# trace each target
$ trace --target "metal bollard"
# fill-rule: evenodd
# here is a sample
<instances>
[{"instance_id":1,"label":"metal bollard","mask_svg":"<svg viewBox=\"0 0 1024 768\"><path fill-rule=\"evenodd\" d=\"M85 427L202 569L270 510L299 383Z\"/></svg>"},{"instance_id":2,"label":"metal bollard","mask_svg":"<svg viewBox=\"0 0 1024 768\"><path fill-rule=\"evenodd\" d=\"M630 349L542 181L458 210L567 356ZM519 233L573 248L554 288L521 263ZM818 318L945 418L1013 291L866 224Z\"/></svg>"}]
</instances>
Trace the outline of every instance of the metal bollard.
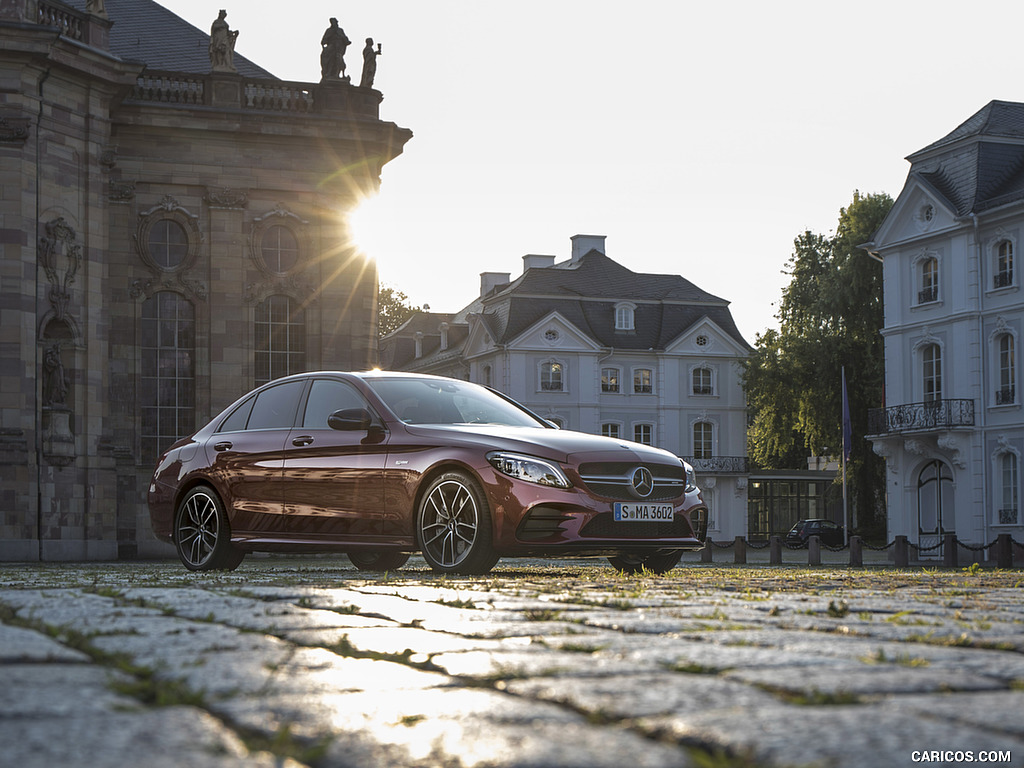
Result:
<instances>
[{"instance_id":1,"label":"metal bollard","mask_svg":"<svg viewBox=\"0 0 1024 768\"><path fill-rule=\"evenodd\" d=\"M1013 546L1011 534L1002 533L997 536L995 549L996 551L996 567L1002 569L1008 569L1013 568Z\"/></svg>"},{"instance_id":2,"label":"metal bollard","mask_svg":"<svg viewBox=\"0 0 1024 768\"><path fill-rule=\"evenodd\" d=\"M906 535L898 535L895 537L894 548L895 566L898 568L907 568L909 564L909 547Z\"/></svg>"},{"instance_id":3,"label":"metal bollard","mask_svg":"<svg viewBox=\"0 0 1024 768\"><path fill-rule=\"evenodd\" d=\"M948 533L944 535L943 555L945 567L954 568L958 566L958 546L955 533Z\"/></svg>"},{"instance_id":4,"label":"metal bollard","mask_svg":"<svg viewBox=\"0 0 1024 768\"><path fill-rule=\"evenodd\" d=\"M713 549L714 547L713 542L710 538L706 538L704 547L700 551L701 563L713 563Z\"/></svg>"},{"instance_id":5,"label":"metal bollard","mask_svg":"<svg viewBox=\"0 0 1024 768\"><path fill-rule=\"evenodd\" d=\"M746 543L744 537L740 536L736 536L734 542L734 562L737 564L746 564Z\"/></svg>"},{"instance_id":6,"label":"metal bollard","mask_svg":"<svg viewBox=\"0 0 1024 768\"><path fill-rule=\"evenodd\" d=\"M815 566L821 565L821 550L820 537L817 535L812 535L808 537L808 564Z\"/></svg>"},{"instance_id":7,"label":"metal bollard","mask_svg":"<svg viewBox=\"0 0 1024 768\"><path fill-rule=\"evenodd\" d=\"M782 564L782 541L780 536L770 536L770 565L778 565Z\"/></svg>"},{"instance_id":8,"label":"metal bollard","mask_svg":"<svg viewBox=\"0 0 1024 768\"><path fill-rule=\"evenodd\" d=\"M850 553L849 566L863 566L863 542L860 536L854 535L849 538Z\"/></svg>"}]
</instances>

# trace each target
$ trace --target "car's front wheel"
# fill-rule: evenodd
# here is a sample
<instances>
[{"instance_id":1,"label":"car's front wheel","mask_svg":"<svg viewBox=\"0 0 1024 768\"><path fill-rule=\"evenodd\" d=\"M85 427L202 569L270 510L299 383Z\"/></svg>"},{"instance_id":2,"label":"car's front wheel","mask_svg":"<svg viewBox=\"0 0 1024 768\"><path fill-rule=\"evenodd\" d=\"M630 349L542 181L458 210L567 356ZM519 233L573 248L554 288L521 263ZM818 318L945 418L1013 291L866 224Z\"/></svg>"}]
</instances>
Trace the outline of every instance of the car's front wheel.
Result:
<instances>
[{"instance_id":1,"label":"car's front wheel","mask_svg":"<svg viewBox=\"0 0 1024 768\"><path fill-rule=\"evenodd\" d=\"M679 562L682 556L682 550L660 552L646 555L622 554L608 558L609 563L618 571L625 574L637 574L645 571L655 574L663 574L675 567Z\"/></svg>"},{"instance_id":2,"label":"car's front wheel","mask_svg":"<svg viewBox=\"0 0 1024 768\"><path fill-rule=\"evenodd\" d=\"M179 505L175 518L173 537L179 557L186 568L192 571L223 570L234 570L243 560L245 553L232 545L230 539L230 528L221 501L212 489L200 485L187 494Z\"/></svg>"},{"instance_id":3,"label":"car's front wheel","mask_svg":"<svg viewBox=\"0 0 1024 768\"><path fill-rule=\"evenodd\" d=\"M422 497L416 519L416 533L424 558L433 570L444 573L483 574L489 572L499 558L495 553L491 541L493 529L490 510L483 492L474 478L460 471L449 471L432 480Z\"/></svg>"},{"instance_id":4,"label":"car's front wheel","mask_svg":"<svg viewBox=\"0 0 1024 768\"><path fill-rule=\"evenodd\" d=\"M347 553L348 560L359 570L382 572L396 570L404 565L409 560L409 555L404 552L381 550L375 551L359 551Z\"/></svg>"}]
</instances>

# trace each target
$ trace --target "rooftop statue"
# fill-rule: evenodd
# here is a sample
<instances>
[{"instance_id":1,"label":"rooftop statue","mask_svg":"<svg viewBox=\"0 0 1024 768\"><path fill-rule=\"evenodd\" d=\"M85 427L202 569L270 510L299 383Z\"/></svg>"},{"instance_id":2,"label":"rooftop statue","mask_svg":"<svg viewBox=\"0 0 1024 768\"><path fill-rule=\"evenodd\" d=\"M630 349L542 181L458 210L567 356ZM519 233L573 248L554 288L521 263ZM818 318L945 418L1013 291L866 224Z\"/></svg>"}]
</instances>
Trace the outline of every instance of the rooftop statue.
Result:
<instances>
[{"instance_id":1,"label":"rooftop statue","mask_svg":"<svg viewBox=\"0 0 1024 768\"><path fill-rule=\"evenodd\" d=\"M376 70L376 57L381 55L381 45L378 43L375 51L373 47L374 42L372 38L366 38L366 45L363 50L363 58L364 62L360 84L361 87L372 87L375 78Z\"/></svg>"},{"instance_id":2,"label":"rooftop statue","mask_svg":"<svg viewBox=\"0 0 1024 768\"><path fill-rule=\"evenodd\" d=\"M346 68L344 56L348 46L351 42L339 26L337 18L330 18L330 25L322 37L321 67L323 80L334 80L338 79L349 80L345 75Z\"/></svg>"},{"instance_id":3,"label":"rooftop statue","mask_svg":"<svg viewBox=\"0 0 1024 768\"><path fill-rule=\"evenodd\" d=\"M213 23L211 27L209 50L212 72L238 72L233 63L233 56L235 45L239 32L230 30L229 26L225 19L227 10L220 10L218 18Z\"/></svg>"}]
</instances>

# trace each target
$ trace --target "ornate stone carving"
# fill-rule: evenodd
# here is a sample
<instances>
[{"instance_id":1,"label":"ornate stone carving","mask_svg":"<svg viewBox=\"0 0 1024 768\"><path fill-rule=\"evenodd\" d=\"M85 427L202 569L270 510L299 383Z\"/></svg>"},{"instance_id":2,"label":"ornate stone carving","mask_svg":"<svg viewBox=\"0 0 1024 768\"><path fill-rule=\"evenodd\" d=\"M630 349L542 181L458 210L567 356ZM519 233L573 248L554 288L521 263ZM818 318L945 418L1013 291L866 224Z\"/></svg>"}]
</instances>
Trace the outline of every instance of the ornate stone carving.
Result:
<instances>
[{"instance_id":1,"label":"ornate stone carving","mask_svg":"<svg viewBox=\"0 0 1024 768\"><path fill-rule=\"evenodd\" d=\"M208 188L204 198L208 205L215 208L236 209L241 209L247 207L248 203L248 190L238 190L225 187L219 188L212 188Z\"/></svg>"},{"instance_id":2,"label":"ornate stone carving","mask_svg":"<svg viewBox=\"0 0 1024 768\"><path fill-rule=\"evenodd\" d=\"M45 236L40 239L40 263L50 283L49 298L55 318L62 320L68 316L68 308L71 296L70 289L82 261L81 246L75 242L77 237L74 229L69 226L62 216L45 224ZM66 265L61 270L60 258L62 254L66 260Z\"/></svg>"},{"instance_id":3,"label":"ornate stone carving","mask_svg":"<svg viewBox=\"0 0 1024 768\"><path fill-rule=\"evenodd\" d=\"M939 435L937 439L937 446L942 450L949 454L952 462L959 468L966 469L967 465L963 457L962 449L959 441L953 434L947 432Z\"/></svg>"},{"instance_id":4,"label":"ornate stone carving","mask_svg":"<svg viewBox=\"0 0 1024 768\"><path fill-rule=\"evenodd\" d=\"M0 117L0 142L19 142L24 143L28 139L31 122L29 118L11 117Z\"/></svg>"},{"instance_id":5,"label":"ornate stone carving","mask_svg":"<svg viewBox=\"0 0 1024 768\"><path fill-rule=\"evenodd\" d=\"M205 301L208 297L208 288L203 281L189 278L183 274L143 280L134 280L129 291L130 296L134 299L138 299L142 297L148 298L160 291L169 290L182 293L193 301Z\"/></svg>"},{"instance_id":6,"label":"ornate stone carving","mask_svg":"<svg viewBox=\"0 0 1024 768\"><path fill-rule=\"evenodd\" d=\"M135 184L130 182L121 182L110 180L108 186L108 200L112 202L124 203L133 200L135 195Z\"/></svg>"}]
</instances>

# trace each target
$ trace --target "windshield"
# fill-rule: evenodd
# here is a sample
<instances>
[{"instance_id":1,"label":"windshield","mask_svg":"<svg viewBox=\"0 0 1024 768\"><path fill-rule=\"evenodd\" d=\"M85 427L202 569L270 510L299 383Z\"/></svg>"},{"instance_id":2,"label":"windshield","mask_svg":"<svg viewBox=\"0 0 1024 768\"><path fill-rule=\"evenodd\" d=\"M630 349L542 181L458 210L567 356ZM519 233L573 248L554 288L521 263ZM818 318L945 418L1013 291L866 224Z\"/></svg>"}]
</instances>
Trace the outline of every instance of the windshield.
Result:
<instances>
[{"instance_id":1,"label":"windshield","mask_svg":"<svg viewBox=\"0 0 1024 768\"><path fill-rule=\"evenodd\" d=\"M480 424L511 426L544 427L544 423L511 402L482 387L466 382L444 379L383 378L379 379L367 378L366 383L403 422L410 424L435 424L439 425Z\"/></svg>"}]
</instances>

